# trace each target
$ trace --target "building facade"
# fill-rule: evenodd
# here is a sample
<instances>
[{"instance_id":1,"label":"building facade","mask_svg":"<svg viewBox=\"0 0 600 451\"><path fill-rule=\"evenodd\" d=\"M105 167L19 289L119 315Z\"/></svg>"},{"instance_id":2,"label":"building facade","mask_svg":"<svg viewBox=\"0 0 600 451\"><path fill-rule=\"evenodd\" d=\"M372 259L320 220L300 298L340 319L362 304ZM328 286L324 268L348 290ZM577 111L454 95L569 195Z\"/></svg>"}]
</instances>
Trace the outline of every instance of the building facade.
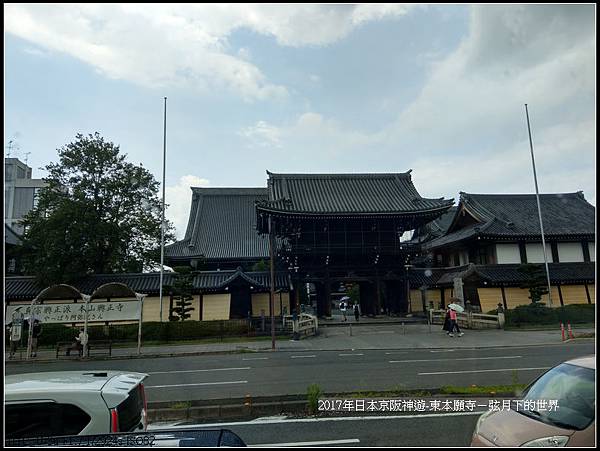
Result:
<instances>
[{"instance_id":1,"label":"building facade","mask_svg":"<svg viewBox=\"0 0 600 451\"><path fill-rule=\"evenodd\" d=\"M23 235L23 227L20 222L27 213L35 207L36 203L36 196L38 191L46 185L42 179L32 179L32 169L17 158L5 158L5 180L4 184L5 200L5 225L8 225L17 235Z\"/></svg>"}]
</instances>

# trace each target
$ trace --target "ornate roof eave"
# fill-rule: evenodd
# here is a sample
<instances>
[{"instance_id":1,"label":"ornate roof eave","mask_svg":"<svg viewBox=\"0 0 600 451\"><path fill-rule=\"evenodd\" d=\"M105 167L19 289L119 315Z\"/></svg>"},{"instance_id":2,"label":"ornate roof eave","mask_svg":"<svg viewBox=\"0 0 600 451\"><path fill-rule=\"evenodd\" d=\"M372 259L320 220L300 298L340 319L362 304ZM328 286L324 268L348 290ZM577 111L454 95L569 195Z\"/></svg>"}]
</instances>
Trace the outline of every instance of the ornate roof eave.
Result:
<instances>
[{"instance_id":1,"label":"ornate roof eave","mask_svg":"<svg viewBox=\"0 0 600 451\"><path fill-rule=\"evenodd\" d=\"M447 210L453 205L453 200L446 200L447 204L434 209L418 210L407 212L366 212L362 213L352 212L314 212L290 211L273 208L257 203L256 207L259 214L262 212L269 214L288 217L298 218L303 217L326 218L338 218L342 219L349 218L360 218L371 217L375 218L388 217L413 217L434 214Z\"/></svg>"}]
</instances>

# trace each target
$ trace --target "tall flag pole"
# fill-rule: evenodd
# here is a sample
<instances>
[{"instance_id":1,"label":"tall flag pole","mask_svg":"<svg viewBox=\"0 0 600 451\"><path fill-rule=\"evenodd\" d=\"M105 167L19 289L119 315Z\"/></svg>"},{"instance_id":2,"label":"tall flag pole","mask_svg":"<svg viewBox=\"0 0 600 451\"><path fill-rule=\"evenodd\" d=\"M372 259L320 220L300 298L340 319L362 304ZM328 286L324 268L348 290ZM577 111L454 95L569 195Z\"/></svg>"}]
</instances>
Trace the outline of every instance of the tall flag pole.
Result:
<instances>
[{"instance_id":1,"label":"tall flag pole","mask_svg":"<svg viewBox=\"0 0 600 451\"><path fill-rule=\"evenodd\" d=\"M535 187L536 191L536 197L539 217L542 241L543 253L547 278L549 307L552 307L551 290L549 271L547 255L545 241L540 202L538 186L535 163L532 139L527 104L525 104L526 113L528 130L531 153L533 171Z\"/></svg>"},{"instance_id":2,"label":"tall flag pole","mask_svg":"<svg viewBox=\"0 0 600 451\"><path fill-rule=\"evenodd\" d=\"M161 233L161 251L159 296L160 300L160 322L163 323L163 283L164 261L164 251L165 219L165 183L166 161L166 132L167 110L167 97L164 97L164 126L163 157L163 167L162 190L162 210Z\"/></svg>"}]
</instances>

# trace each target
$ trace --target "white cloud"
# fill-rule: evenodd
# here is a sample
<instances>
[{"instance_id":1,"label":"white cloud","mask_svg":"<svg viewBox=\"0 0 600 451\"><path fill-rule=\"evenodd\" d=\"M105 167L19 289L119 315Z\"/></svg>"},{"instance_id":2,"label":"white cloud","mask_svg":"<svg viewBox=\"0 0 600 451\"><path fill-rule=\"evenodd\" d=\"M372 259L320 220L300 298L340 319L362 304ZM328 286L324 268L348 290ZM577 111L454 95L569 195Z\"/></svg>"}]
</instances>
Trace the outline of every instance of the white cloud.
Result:
<instances>
[{"instance_id":1,"label":"white cloud","mask_svg":"<svg viewBox=\"0 0 600 451\"><path fill-rule=\"evenodd\" d=\"M175 234L178 240L183 239L186 230L189 217L190 208L192 197L192 192L191 187L205 187L210 185L209 180L190 175L187 175L180 178L178 184L174 186L166 186L165 191L166 204L169 204L166 212L166 216L168 220L172 221L176 229Z\"/></svg>"},{"instance_id":2,"label":"white cloud","mask_svg":"<svg viewBox=\"0 0 600 451\"><path fill-rule=\"evenodd\" d=\"M341 157L340 161L353 161L351 167L381 171L414 169L413 178L418 189L427 197L456 196L460 190L486 192L534 192L524 104L529 103L540 191L551 192L584 190L587 198L595 202L595 47L594 18L589 10L564 13L564 8L534 5L519 7L509 5L501 7L477 6L472 11L470 33L456 50L431 65L429 74L419 95L399 113L397 120L381 126L377 132L363 132L311 111L299 117L293 124L269 124L270 129L277 131L279 153L288 157L301 151L304 159L326 163L324 156ZM381 108L389 107L384 99Z\"/></svg>"},{"instance_id":3,"label":"white cloud","mask_svg":"<svg viewBox=\"0 0 600 451\"><path fill-rule=\"evenodd\" d=\"M285 150L285 155L299 155L306 159L314 158L319 159L341 156L345 153L365 149L365 147L374 145L378 140L377 136L354 130L348 130L341 124L334 120L325 118L320 114L313 112L307 112L299 116L293 124L276 126L263 121L258 122L254 126L246 127L238 133L247 139L250 146Z\"/></svg>"},{"instance_id":4,"label":"white cloud","mask_svg":"<svg viewBox=\"0 0 600 451\"><path fill-rule=\"evenodd\" d=\"M34 43L48 50L64 52L91 65L107 77L126 80L146 86L158 87L187 85L200 90L227 89L241 96L247 101L283 98L289 95L287 88L270 82L260 69L249 62L250 51L242 49L235 55L230 52L228 37L235 29L243 28L274 37L280 45L295 46L330 44L344 37L363 22L405 14L407 7L392 7L385 5L356 6L348 5L277 5L121 4L79 4L75 5L7 4L5 8L5 27L8 32Z\"/></svg>"}]
</instances>

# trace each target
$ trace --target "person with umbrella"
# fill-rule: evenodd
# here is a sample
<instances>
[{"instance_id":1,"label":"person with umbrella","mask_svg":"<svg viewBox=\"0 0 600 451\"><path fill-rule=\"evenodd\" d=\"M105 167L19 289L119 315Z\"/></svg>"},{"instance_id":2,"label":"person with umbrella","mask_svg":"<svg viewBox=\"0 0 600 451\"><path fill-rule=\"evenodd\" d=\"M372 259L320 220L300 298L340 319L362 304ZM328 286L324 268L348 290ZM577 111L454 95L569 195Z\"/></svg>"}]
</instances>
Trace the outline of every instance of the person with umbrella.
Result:
<instances>
[{"instance_id":1,"label":"person with umbrella","mask_svg":"<svg viewBox=\"0 0 600 451\"><path fill-rule=\"evenodd\" d=\"M459 305L455 303L451 303L448 307L449 307L450 318L451 322L451 327L450 331L449 336L454 337L452 336L455 329L458 333L459 338L465 334L460 331L457 320L457 311L461 312L465 310Z\"/></svg>"},{"instance_id":2,"label":"person with umbrella","mask_svg":"<svg viewBox=\"0 0 600 451\"><path fill-rule=\"evenodd\" d=\"M340 301L339 307L343 317L342 321L345 322L347 321L346 313L347 311L347 302L351 299L347 296L345 296L341 298L341 303Z\"/></svg>"}]
</instances>

